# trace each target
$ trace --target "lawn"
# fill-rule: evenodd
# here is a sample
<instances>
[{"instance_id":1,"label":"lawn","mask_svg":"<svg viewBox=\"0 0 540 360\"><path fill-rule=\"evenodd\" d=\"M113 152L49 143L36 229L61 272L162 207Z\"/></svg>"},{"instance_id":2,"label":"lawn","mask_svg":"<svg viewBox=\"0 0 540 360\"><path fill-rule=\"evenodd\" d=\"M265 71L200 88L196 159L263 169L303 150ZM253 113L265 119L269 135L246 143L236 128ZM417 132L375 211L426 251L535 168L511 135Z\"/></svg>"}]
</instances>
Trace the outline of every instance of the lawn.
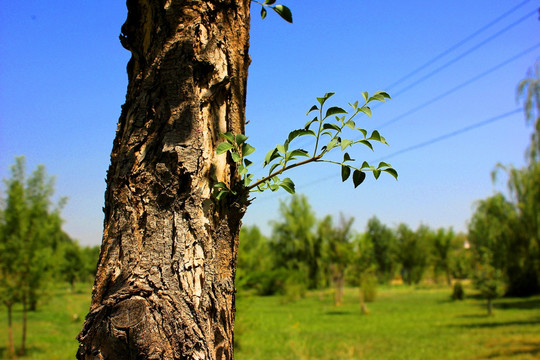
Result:
<instances>
[{"instance_id":1,"label":"lawn","mask_svg":"<svg viewBox=\"0 0 540 360\"><path fill-rule=\"evenodd\" d=\"M237 307L237 360L258 359L468 359L540 359L540 296L522 299L500 299L495 302L495 315L487 318L484 303L481 299L468 298L464 301L451 301L449 288L429 289L417 289L406 287L382 288L376 302L368 304L370 315L361 315L357 291L347 288L344 304L340 307L333 306L331 297L327 293L321 300L320 293L313 293L303 299L283 306L278 297L260 297L240 298Z\"/></svg>"},{"instance_id":2,"label":"lawn","mask_svg":"<svg viewBox=\"0 0 540 360\"><path fill-rule=\"evenodd\" d=\"M285 304L281 297L246 297L239 294L236 330L237 349L236 360L293 359L515 359L540 359L540 296L521 299L500 299L495 302L495 315L487 318L483 301L472 297L456 302L450 300L450 288L418 289L400 286L379 289L377 301L368 304L370 315L361 315L356 289L347 289L343 305L339 307L333 306L330 293L313 292L303 299ZM51 289L46 302L35 312L29 313L28 356L24 359L73 359L78 345L75 337L80 330L89 305L90 284L81 284L74 293L62 286ZM0 357L7 358L7 324L5 308L0 308ZM20 345L20 309L14 312L16 345Z\"/></svg>"}]
</instances>

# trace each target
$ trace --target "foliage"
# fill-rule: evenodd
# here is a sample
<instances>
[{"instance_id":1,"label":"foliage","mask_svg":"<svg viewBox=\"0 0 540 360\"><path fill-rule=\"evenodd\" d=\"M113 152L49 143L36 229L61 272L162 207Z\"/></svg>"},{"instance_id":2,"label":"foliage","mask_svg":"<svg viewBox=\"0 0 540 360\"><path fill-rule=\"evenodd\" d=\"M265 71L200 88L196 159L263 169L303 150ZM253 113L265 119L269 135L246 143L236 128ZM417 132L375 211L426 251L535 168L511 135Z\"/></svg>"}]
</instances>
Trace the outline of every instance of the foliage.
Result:
<instances>
[{"instance_id":1,"label":"foliage","mask_svg":"<svg viewBox=\"0 0 540 360\"><path fill-rule=\"evenodd\" d=\"M397 244L395 235L392 230L385 225L381 223L379 219L375 216L374 216L368 220L366 230L366 237L373 246L373 254L377 269L377 277L380 283L388 283L393 279L395 271L397 270Z\"/></svg>"},{"instance_id":2,"label":"foliage","mask_svg":"<svg viewBox=\"0 0 540 360\"><path fill-rule=\"evenodd\" d=\"M540 161L540 61L537 61L532 68L528 69L527 77L518 84L517 93L517 100L524 99L524 109L526 121L533 124L534 130L531 139L531 143L528 152L529 158L533 161Z\"/></svg>"},{"instance_id":3,"label":"foliage","mask_svg":"<svg viewBox=\"0 0 540 360\"><path fill-rule=\"evenodd\" d=\"M489 250L482 252L482 256L477 265L477 267L473 277L473 282L476 289L480 291L480 295L487 300L487 309L488 315L492 315L492 300L501 297L505 292L505 284L503 272L499 269L496 269L492 264L492 260Z\"/></svg>"},{"instance_id":4,"label":"foliage","mask_svg":"<svg viewBox=\"0 0 540 360\"><path fill-rule=\"evenodd\" d=\"M429 228L426 226L420 226L416 232L416 233L408 227L409 226L401 222L397 229L396 234L399 253L398 257L402 267L401 269L403 281L408 284L417 284L421 281L428 264L429 248Z\"/></svg>"},{"instance_id":5,"label":"foliage","mask_svg":"<svg viewBox=\"0 0 540 360\"><path fill-rule=\"evenodd\" d=\"M261 19L265 19L267 15L267 8L274 10L281 18L290 23L294 22L292 18L292 13L289 8L283 5L274 5L276 2L276 0L266 0L262 3L255 0L251 1L261 5Z\"/></svg>"},{"instance_id":6,"label":"foliage","mask_svg":"<svg viewBox=\"0 0 540 360\"><path fill-rule=\"evenodd\" d=\"M371 116L372 112L368 104L373 101L379 101L383 102L391 97L387 93L379 91L371 96L366 92L362 93L365 103L360 107L357 101L351 105L352 114L337 106L328 107L325 112L324 104L335 93L327 93L322 97L317 98L318 103L310 108L307 115L314 111L319 114L306 123L304 128L291 131L284 143L279 145L267 152L262 167L269 167L268 175L254 181L254 175L248 172L248 168L253 164L247 157L256 150L245 141L249 138L242 134L233 134L229 132L221 134L225 141L219 144L216 150L217 154L230 154L231 158L237 165L238 171L242 178L241 183L235 184L230 188L223 182L218 182L214 186L218 200L228 194L237 195L241 192L261 192L266 190L275 191L282 188L291 194L295 194L295 183L289 178L282 178L278 177L288 170L314 162L334 164L340 166L342 182L352 177L354 187L360 185L366 177L366 171L371 171L377 180L382 172L388 173L397 179L398 173L387 162L379 162L377 167L370 165L366 160L359 166L353 166L354 159L344 150L357 144L361 144L373 150L373 142L379 142L388 145L385 138L375 129L368 138L368 131L356 126L354 119L359 113ZM306 136L315 138L315 146L312 153L300 148L291 147L293 140ZM328 159L329 152L339 149L343 152L342 161L337 161ZM358 140L351 140L344 137L351 132L361 136ZM325 140L326 145L318 147ZM313 125L317 131L311 129Z\"/></svg>"},{"instance_id":7,"label":"foliage","mask_svg":"<svg viewBox=\"0 0 540 360\"><path fill-rule=\"evenodd\" d=\"M65 200L61 199L59 203L54 205L51 199L54 194L54 178L47 176L44 166L39 166L27 179L24 158L18 156L11 170L12 174L10 179L5 180L7 197L2 208L2 213L0 227L0 294L4 303L10 312L14 303L19 302L23 304L23 318L27 319L27 309L35 309L38 300L44 289L46 282L50 277L53 266L53 250L58 244L58 240L61 235L61 224L60 211ZM25 353L26 323L22 335L21 353Z\"/></svg>"}]
</instances>

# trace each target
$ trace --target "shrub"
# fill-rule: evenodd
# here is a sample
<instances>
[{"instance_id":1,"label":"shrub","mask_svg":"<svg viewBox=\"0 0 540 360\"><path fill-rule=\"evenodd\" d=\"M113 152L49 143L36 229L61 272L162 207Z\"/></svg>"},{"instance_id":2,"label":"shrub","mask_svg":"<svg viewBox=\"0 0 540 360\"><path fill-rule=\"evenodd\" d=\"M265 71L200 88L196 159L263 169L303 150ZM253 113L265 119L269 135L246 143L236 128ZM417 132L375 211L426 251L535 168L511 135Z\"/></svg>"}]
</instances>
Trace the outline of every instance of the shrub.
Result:
<instances>
[{"instance_id":1,"label":"shrub","mask_svg":"<svg viewBox=\"0 0 540 360\"><path fill-rule=\"evenodd\" d=\"M465 294L463 286L461 282L459 281L458 281L454 283L453 288L452 299L455 300L464 300L465 296Z\"/></svg>"}]
</instances>

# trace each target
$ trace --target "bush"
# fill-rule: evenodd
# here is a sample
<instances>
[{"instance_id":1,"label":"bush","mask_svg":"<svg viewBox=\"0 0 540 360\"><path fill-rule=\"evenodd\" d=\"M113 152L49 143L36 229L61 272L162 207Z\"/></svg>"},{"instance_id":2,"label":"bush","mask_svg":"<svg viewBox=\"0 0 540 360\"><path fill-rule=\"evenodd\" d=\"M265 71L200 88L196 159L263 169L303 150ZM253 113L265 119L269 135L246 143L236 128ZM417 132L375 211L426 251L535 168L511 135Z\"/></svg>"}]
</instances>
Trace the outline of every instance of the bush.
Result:
<instances>
[{"instance_id":1,"label":"bush","mask_svg":"<svg viewBox=\"0 0 540 360\"><path fill-rule=\"evenodd\" d=\"M458 281L454 283L453 288L452 299L455 300L464 300L465 296L465 294L463 286L461 282L459 281Z\"/></svg>"}]
</instances>

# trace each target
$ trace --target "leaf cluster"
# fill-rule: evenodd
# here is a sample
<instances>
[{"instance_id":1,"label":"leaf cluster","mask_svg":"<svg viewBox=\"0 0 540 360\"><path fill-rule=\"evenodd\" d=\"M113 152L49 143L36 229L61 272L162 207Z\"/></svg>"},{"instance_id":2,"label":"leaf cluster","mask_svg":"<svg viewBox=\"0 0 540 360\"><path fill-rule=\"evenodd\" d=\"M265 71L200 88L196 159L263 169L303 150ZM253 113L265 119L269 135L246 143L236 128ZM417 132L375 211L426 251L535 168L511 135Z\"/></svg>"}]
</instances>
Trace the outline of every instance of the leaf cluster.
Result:
<instances>
[{"instance_id":1,"label":"leaf cluster","mask_svg":"<svg viewBox=\"0 0 540 360\"><path fill-rule=\"evenodd\" d=\"M274 10L281 18L290 23L293 22L291 10L287 6L278 4L279 5L274 5L276 2L276 0L266 0L263 2L252 0L254 2L261 5L261 19L265 19L267 15L267 8Z\"/></svg>"},{"instance_id":2,"label":"leaf cluster","mask_svg":"<svg viewBox=\"0 0 540 360\"><path fill-rule=\"evenodd\" d=\"M255 149L245 141L249 139L245 135L228 133L221 134L225 141L217 147L217 154L229 152L233 161L237 164L239 173L242 177L242 185L246 190L251 192L256 191L261 192L267 190L276 191L281 187L291 194L295 194L295 184L290 178L279 178L281 174L290 169L313 162L324 162L341 166L341 177L343 182L351 178L355 188L365 180L367 172L372 172L376 180L384 171L397 179L397 171L384 161L375 166L370 165L366 160L359 166L355 165L354 160L346 150L357 144L364 145L373 151L373 141L388 145L386 140L376 129L368 135L368 131L356 126L355 118L359 114L364 114L370 117L372 112L368 104L374 101L384 101L391 98L387 93L379 91L371 96L366 92L362 93L365 102L360 106L358 101L349 105L353 110L347 111L338 106L325 107L326 102L335 93L327 93L322 97L317 98L318 104L313 105L308 111L306 115L316 111L316 116L305 124L303 128L291 131L283 144L279 144L267 152L263 162L263 167L268 167L268 175L254 181L253 174L248 173L248 167L253 163L244 157L252 153ZM296 140L303 137L314 138L315 146L312 152L290 145ZM228 193L237 194L233 190L229 189L225 183L220 182L215 185L218 199ZM328 153L340 149L344 156L341 161L327 159ZM354 139L349 135L350 131L359 135L359 139Z\"/></svg>"}]
</instances>

